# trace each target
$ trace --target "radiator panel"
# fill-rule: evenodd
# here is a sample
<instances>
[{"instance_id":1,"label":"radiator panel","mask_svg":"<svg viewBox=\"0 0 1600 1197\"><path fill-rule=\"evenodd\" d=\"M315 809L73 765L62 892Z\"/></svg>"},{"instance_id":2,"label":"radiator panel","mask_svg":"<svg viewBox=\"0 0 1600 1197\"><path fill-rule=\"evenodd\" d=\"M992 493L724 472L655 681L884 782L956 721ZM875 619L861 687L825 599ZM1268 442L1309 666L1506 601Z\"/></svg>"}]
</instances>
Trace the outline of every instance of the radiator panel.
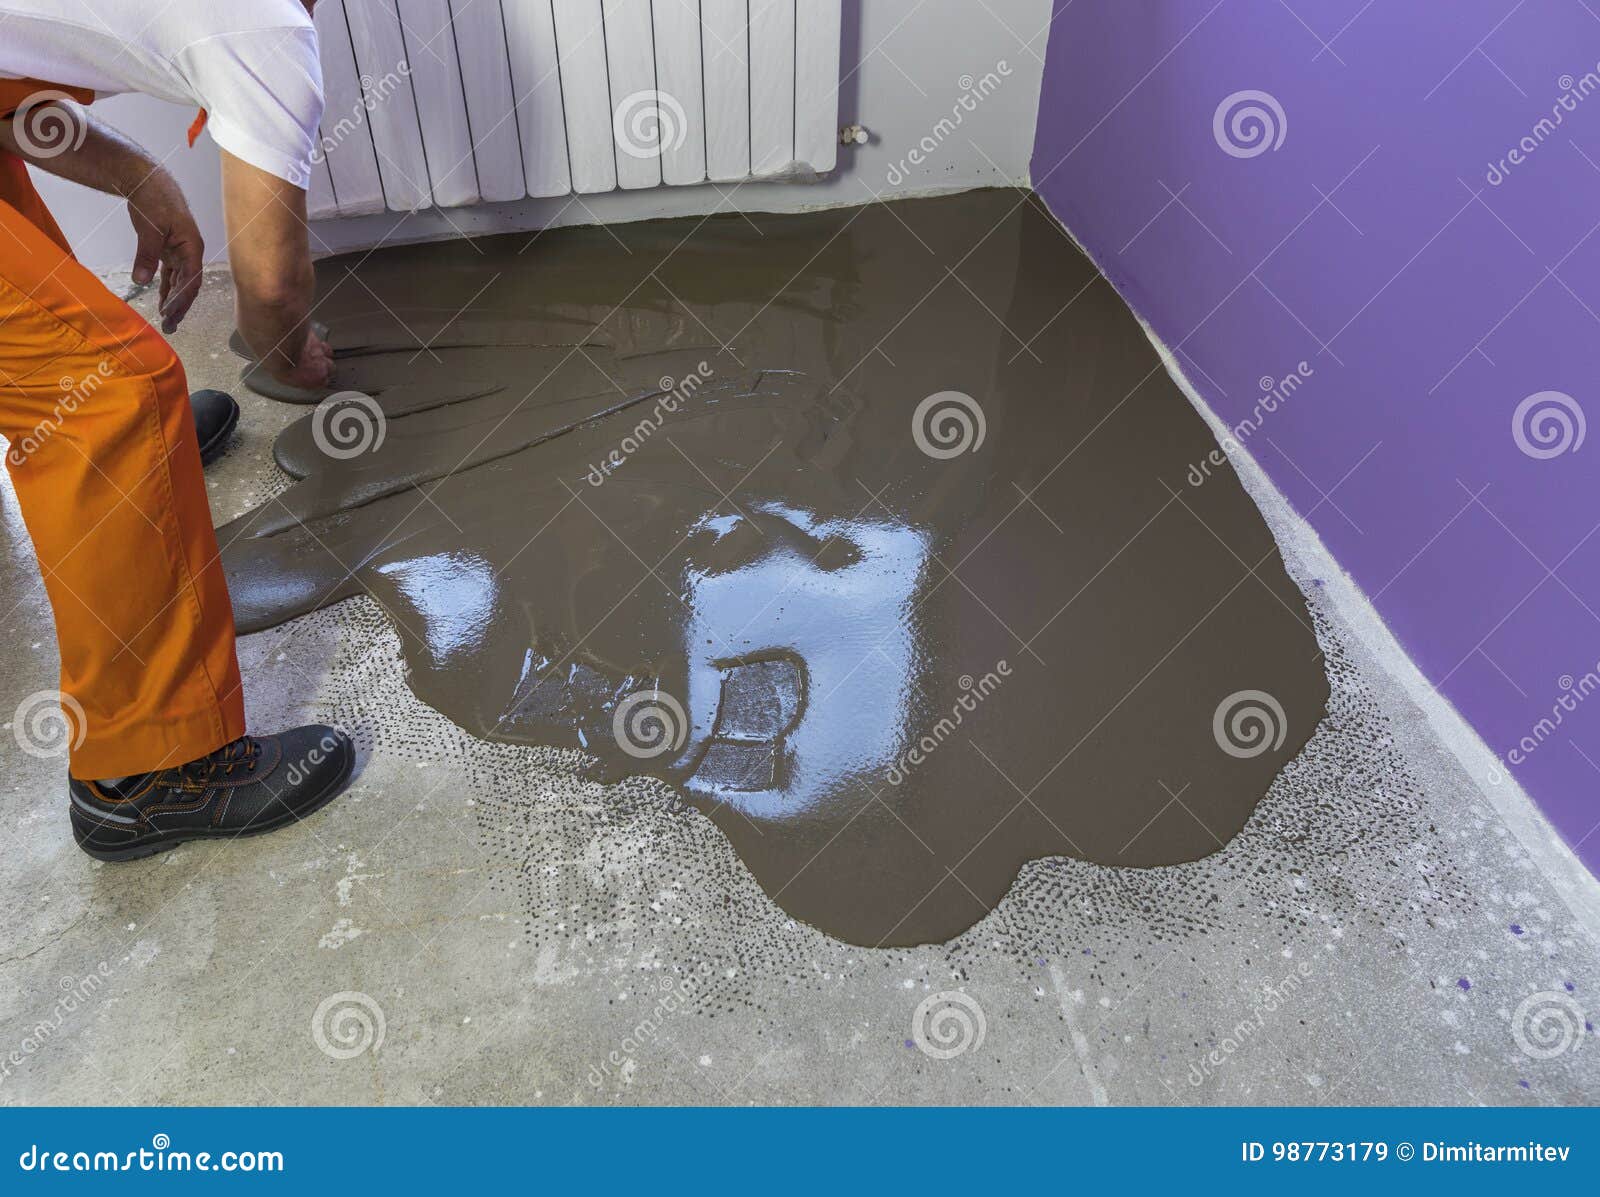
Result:
<instances>
[{"instance_id":1,"label":"radiator panel","mask_svg":"<svg viewBox=\"0 0 1600 1197\"><path fill-rule=\"evenodd\" d=\"M612 129L618 186L632 190L661 186L662 178L660 158L662 149L659 133L659 111L650 0L602 0L610 97L608 120Z\"/></svg>"},{"instance_id":2,"label":"radiator panel","mask_svg":"<svg viewBox=\"0 0 1600 1197\"><path fill-rule=\"evenodd\" d=\"M842 14L840 4L826 4L805 10L805 19L797 23L795 57L795 159L820 174L832 172L836 168L839 143L838 103L842 32Z\"/></svg>"},{"instance_id":3,"label":"radiator panel","mask_svg":"<svg viewBox=\"0 0 1600 1197\"><path fill-rule=\"evenodd\" d=\"M314 178L307 206L313 218L374 213L385 210L384 193L343 0L325 0L314 9L323 63L325 106L319 155L326 167L326 179Z\"/></svg>"},{"instance_id":4,"label":"radiator panel","mask_svg":"<svg viewBox=\"0 0 1600 1197\"><path fill-rule=\"evenodd\" d=\"M701 0L702 43L708 177L714 182L738 182L750 176L750 92L748 0Z\"/></svg>"},{"instance_id":5,"label":"radiator panel","mask_svg":"<svg viewBox=\"0 0 1600 1197\"><path fill-rule=\"evenodd\" d=\"M752 83L750 101L750 153L752 174L759 176L780 173L793 161L795 117L794 72L796 13L794 0L749 0L749 66Z\"/></svg>"},{"instance_id":6,"label":"radiator panel","mask_svg":"<svg viewBox=\"0 0 1600 1197\"><path fill-rule=\"evenodd\" d=\"M704 99L702 79L702 33L699 0L653 0L654 55L659 92L676 100L676 106L664 98L661 102L662 180L667 185L689 185L706 181L706 145Z\"/></svg>"},{"instance_id":7,"label":"radiator panel","mask_svg":"<svg viewBox=\"0 0 1600 1197\"><path fill-rule=\"evenodd\" d=\"M578 194L611 191L617 187L616 157L612 145L610 99L602 0L555 0L556 38L573 187Z\"/></svg>"},{"instance_id":8,"label":"radiator panel","mask_svg":"<svg viewBox=\"0 0 1600 1197\"><path fill-rule=\"evenodd\" d=\"M479 189L483 201L492 202L520 199L526 194L510 66L509 47L500 6L479 0L450 0L455 40Z\"/></svg>"},{"instance_id":9,"label":"radiator panel","mask_svg":"<svg viewBox=\"0 0 1600 1197\"><path fill-rule=\"evenodd\" d=\"M435 205L446 207L475 204L481 201L460 65L458 61L448 0L399 0L399 14L427 167L427 178Z\"/></svg>"},{"instance_id":10,"label":"radiator panel","mask_svg":"<svg viewBox=\"0 0 1600 1197\"><path fill-rule=\"evenodd\" d=\"M550 0L502 0L506 35L526 193L537 198L564 195L572 190L553 12Z\"/></svg>"},{"instance_id":11,"label":"radiator panel","mask_svg":"<svg viewBox=\"0 0 1600 1197\"><path fill-rule=\"evenodd\" d=\"M344 7L359 76L357 82L367 114L387 208L396 211L412 211L434 205L411 78L411 69L395 0L346 0ZM323 69L328 70L327 49L323 50ZM324 136L328 115L324 109Z\"/></svg>"},{"instance_id":12,"label":"radiator panel","mask_svg":"<svg viewBox=\"0 0 1600 1197\"><path fill-rule=\"evenodd\" d=\"M842 0L322 0L316 10L327 101L308 205L314 219L543 197L793 176L798 165L820 174L836 168Z\"/></svg>"}]
</instances>

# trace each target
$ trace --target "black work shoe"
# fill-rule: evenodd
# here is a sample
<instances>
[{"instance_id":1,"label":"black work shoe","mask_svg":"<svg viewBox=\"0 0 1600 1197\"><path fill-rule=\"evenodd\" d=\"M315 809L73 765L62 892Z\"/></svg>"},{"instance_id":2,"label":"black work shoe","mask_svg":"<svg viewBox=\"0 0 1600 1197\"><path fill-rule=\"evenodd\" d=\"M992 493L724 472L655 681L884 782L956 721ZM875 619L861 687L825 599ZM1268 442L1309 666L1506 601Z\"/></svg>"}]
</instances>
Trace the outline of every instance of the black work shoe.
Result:
<instances>
[{"instance_id":1,"label":"black work shoe","mask_svg":"<svg viewBox=\"0 0 1600 1197\"><path fill-rule=\"evenodd\" d=\"M265 833L307 816L328 802L344 788L354 764L354 748L347 736L325 725L306 725L270 737L245 736L196 761L165 771L106 781L69 780L70 817L77 844L92 857L112 861L137 859L194 839L227 838Z\"/></svg>"},{"instance_id":2,"label":"black work shoe","mask_svg":"<svg viewBox=\"0 0 1600 1197\"><path fill-rule=\"evenodd\" d=\"M235 429L240 415L239 405L228 393L216 390L204 389L190 393L190 400L202 464L208 464L220 454L222 448Z\"/></svg>"}]
</instances>

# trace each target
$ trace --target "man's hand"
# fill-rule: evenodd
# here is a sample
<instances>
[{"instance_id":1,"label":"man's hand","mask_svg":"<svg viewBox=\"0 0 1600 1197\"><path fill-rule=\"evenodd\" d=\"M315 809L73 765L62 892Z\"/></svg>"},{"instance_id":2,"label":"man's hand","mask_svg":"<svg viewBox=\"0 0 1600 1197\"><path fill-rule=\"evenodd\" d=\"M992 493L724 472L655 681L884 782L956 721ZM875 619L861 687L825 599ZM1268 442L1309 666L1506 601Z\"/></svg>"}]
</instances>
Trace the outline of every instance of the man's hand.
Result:
<instances>
[{"instance_id":1,"label":"man's hand","mask_svg":"<svg viewBox=\"0 0 1600 1197\"><path fill-rule=\"evenodd\" d=\"M310 390L323 389L331 385L333 368L333 353L331 344L317 336L316 332L308 328L305 340L293 370L283 377L283 381L300 388Z\"/></svg>"},{"instance_id":2,"label":"man's hand","mask_svg":"<svg viewBox=\"0 0 1600 1197\"><path fill-rule=\"evenodd\" d=\"M159 307L162 331L169 334L175 331L200 291L204 247L202 237L178 185L164 169L157 168L146 175L128 194L128 212L138 240L132 273L134 283L149 284L160 269Z\"/></svg>"},{"instance_id":3,"label":"man's hand","mask_svg":"<svg viewBox=\"0 0 1600 1197\"><path fill-rule=\"evenodd\" d=\"M138 242L132 276L142 285L151 281L160 268L162 329L169 333L176 328L198 293L204 246L201 236L177 183L145 150L71 100L52 100L35 106L32 119L45 127L70 131L67 137L41 146L34 137L19 137L12 118L0 119L0 150L16 155L42 171L126 199Z\"/></svg>"}]
</instances>

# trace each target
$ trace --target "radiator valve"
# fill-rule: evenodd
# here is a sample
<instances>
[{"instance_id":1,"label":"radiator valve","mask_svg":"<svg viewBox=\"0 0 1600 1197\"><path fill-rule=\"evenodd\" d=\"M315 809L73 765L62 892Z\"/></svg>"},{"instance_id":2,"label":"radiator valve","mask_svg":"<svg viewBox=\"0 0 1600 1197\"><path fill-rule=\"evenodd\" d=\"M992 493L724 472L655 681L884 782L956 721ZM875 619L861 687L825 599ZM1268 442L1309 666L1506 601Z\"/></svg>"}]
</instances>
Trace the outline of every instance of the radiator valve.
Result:
<instances>
[{"instance_id":1,"label":"radiator valve","mask_svg":"<svg viewBox=\"0 0 1600 1197\"><path fill-rule=\"evenodd\" d=\"M866 145L870 138L869 132L863 125L853 124L841 128L839 136L841 145Z\"/></svg>"}]
</instances>

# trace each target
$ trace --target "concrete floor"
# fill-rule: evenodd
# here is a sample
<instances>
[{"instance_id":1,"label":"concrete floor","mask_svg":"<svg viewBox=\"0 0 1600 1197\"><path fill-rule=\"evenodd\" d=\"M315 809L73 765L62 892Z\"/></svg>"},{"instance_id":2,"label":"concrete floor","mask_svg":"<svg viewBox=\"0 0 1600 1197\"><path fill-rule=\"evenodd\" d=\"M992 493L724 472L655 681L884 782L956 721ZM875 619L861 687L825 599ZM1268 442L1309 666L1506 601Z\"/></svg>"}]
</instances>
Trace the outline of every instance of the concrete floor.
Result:
<instances>
[{"instance_id":1,"label":"concrete floor","mask_svg":"<svg viewBox=\"0 0 1600 1197\"><path fill-rule=\"evenodd\" d=\"M652 782L605 787L579 779L575 757L476 742L410 696L389 625L362 599L240 642L253 724L259 728L332 719L356 733L364 758L352 792L305 825L234 845L187 846L138 865L100 866L76 851L67 828L64 763L22 755L3 737L4 928L0 930L0 1100L9 1103L1588 1103L1600 1098L1600 1043L1580 1024L1600 1006L1600 889L1418 674L1306 529L1247 461L1239 464L1309 598L1334 685L1328 718L1237 839L1203 862L1153 871L1115 870L1068 860L1034 861L993 915L951 944L912 950L859 950L790 921L763 895L715 828ZM1 715L57 682L50 618L10 487L0 490ZM207 473L219 524L281 485L268 455L274 433L302 411L249 397L233 449ZM227 276L214 276L178 337L193 385L237 389Z\"/></svg>"}]
</instances>

